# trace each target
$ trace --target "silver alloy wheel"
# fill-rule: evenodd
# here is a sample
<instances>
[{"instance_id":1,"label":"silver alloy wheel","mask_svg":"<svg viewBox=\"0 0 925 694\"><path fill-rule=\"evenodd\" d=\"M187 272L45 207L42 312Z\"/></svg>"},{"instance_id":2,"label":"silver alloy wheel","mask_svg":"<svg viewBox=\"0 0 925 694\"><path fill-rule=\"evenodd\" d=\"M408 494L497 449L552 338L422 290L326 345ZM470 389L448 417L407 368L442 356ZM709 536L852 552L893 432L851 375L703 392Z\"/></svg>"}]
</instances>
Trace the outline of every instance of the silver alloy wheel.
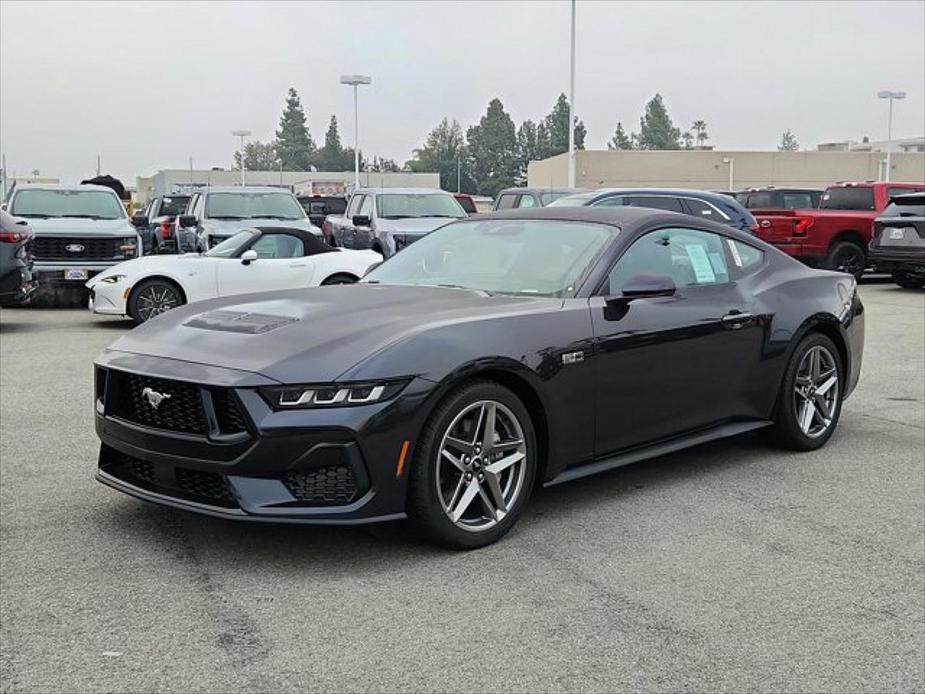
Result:
<instances>
[{"instance_id":1,"label":"silver alloy wheel","mask_svg":"<svg viewBox=\"0 0 925 694\"><path fill-rule=\"evenodd\" d=\"M519 499L525 478L527 449L522 426L512 411L502 403L492 400L484 400L469 405L456 416L444 433L437 453L435 482L437 494L444 512L457 527L470 532L480 532L497 525Z\"/></svg>"},{"instance_id":2,"label":"silver alloy wheel","mask_svg":"<svg viewBox=\"0 0 925 694\"><path fill-rule=\"evenodd\" d=\"M178 293L171 287L167 285L159 285L155 284L143 289L139 295L137 304L138 308L138 313L143 322L148 320L154 316L161 314L180 305L180 299Z\"/></svg>"},{"instance_id":3,"label":"silver alloy wheel","mask_svg":"<svg viewBox=\"0 0 925 694\"><path fill-rule=\"evenodd\" d=\"M825 346L815 345L804 354L797 369L794 387L794 409L799 427L803 434L810 438L817 438L822 435L830 428L837 408L840 392L837 362L831 352Z\"/></svg>"}]
</instances>

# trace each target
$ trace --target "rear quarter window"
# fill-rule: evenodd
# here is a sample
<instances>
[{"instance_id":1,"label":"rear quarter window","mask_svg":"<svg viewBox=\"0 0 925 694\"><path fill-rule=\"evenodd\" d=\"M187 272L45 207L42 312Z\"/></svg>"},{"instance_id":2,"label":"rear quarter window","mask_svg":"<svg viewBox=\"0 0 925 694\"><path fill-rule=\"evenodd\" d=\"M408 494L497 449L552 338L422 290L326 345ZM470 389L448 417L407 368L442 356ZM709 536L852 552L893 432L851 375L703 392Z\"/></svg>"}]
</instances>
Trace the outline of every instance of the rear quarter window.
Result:
<instances>
[{"instance_id":1,"label":"rear quarter window","mask_svg":"<svg viewBox=\"0 0 925 694\"><path fill-rule=\"evenodd\" d=\"M875 210L873 187L838 187L827 189L823 195L820 206L823 209L852 210L860 211L867 210Z\"/></svg>"}]
</instances>

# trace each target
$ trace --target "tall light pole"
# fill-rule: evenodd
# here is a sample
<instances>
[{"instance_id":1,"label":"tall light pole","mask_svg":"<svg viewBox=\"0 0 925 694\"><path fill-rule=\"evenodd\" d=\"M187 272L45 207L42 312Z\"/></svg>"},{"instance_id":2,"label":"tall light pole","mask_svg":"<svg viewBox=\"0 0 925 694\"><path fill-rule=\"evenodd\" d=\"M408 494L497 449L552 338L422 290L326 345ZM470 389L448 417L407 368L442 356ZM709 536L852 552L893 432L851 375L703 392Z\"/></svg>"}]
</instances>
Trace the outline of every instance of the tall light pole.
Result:
<instances>
[{"instance_id":1,"label":"tall light pole","mask_svg":"<svg viewBox=\"0 0 925 694\"><path fill-rule=\"evenodd\" d=\"M892 130L893 104L893 100L900 100L906 98L906 93L902 91L879 91L877 95L879 99L889 99L888 137L887 141L886 172L883 180L889 182L891 171Z\"/></svg>"},{"instance_id":2,"label":"tall light pole","mask_svg":"<svg viewBox=\"0 0 925 694\"><path fill-rule=\"evenodd\" d=\"M568 128L569 135L568 154L568 187L575 188L575 152L574 129L575 87L575 30L576 0L571 0L570 57L570 72Z\"/></svg>"},{"instance_id":3,"label":"tall light pole","mask_svg":"<svg viewBox=\"0 0 925 694\"><path fill-rule=\"evenodd\" d=\"M232 135L240 138L240 159L241 181L241 186L245 187L245 171L246 167L245 162L245 153L244 148L245 142L245 138L252 134L250 130L240 129L231 131Z\"/></svg>"},{"instance_id":4,"label":"tall light pole","mask_svg":"<svg viewBox=\"0 0 925 694\"><path fill-rule=\"evenodd\" d=\"M359 189L359 147L358 124L358 86L371 84L371 78L368 76L355 74L353 75L345 75L340 77L340 84L349 85L353 87L354 104L354 125L355 183L355 189Z\"/></svg>"}]
</instances>

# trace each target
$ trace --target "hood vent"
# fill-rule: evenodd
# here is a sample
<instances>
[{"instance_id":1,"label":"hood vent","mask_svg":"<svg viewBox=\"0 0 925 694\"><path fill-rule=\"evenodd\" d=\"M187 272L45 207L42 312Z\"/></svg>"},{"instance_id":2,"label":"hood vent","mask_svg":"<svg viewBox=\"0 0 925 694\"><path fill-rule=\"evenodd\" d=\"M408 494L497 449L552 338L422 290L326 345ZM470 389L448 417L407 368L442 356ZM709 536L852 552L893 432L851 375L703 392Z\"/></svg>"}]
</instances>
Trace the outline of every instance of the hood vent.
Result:
<instances>
[{"instance_id":1,"label":"hood vent","mask_svg":"<svg viewBox=\"0 0 925 694\"><path fill-rule=\"evenodd\" d=\"M298 321L298 318L268 314L226 310L215 310L194 317L183 324L188 327L210 330L248 334L262 334Z\"/></svg>"}]
</instances>

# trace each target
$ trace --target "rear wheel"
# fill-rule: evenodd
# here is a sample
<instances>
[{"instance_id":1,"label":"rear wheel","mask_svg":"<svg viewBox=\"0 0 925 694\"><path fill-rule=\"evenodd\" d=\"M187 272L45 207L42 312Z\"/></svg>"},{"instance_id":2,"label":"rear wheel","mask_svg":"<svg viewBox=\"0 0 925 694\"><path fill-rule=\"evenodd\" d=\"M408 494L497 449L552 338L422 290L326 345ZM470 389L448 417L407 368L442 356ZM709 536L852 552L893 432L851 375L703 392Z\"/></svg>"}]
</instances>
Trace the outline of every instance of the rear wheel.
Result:
<instances>
[{"instance_id":1,"label":"rear wheel","mask_svg":"<svg viewBox=\"0 0 925 694\"><path fill-rule=\"evenodd\" d=\"M186 302L178 286L168 280L152 279L139 283L131 292L128 302L128 308L129 316L138 324L142 323L155 316L177 307Z\"/></svg>"},{"instance_id":2,"label":"rear wheel","mask_svg":"<svg viewBox=\"0 0 925 694\"><path fill-rule=\"evenodd\" d=\"M356 282L358 278L353 275L345 273L338 273L326 278L321 282L321 286L347 284L351 284Z\"/></svg>"},{"instance_id":3,"label":"rear wheel","mask_svg":"<svg viewBox=\"0 0 925 694\"><path fill-rule=\"evenodd\" d=\"M418 530L437 543L455 549L474 549L497 541L511 529L524 509L532 488L536 472L536 447L534 429L526 408L510 390L491 381L477 381L452 393L438 406L424 427L411 468L408 492L408 513Z\"/></svg>"},{"instance_id":4,"label":"rear wheel","mask_svg":"<svg viewBox=\"0 0 925 694\"><path fill-rule=\"evenodd\" d=\"M856 279L860 280L866 267L866 253L859 245L850 241L842 241L834 244L829 251L826 262L826 269L852 274Z\"/></svg>"},{"instance_id":5,"label":"rear wheel","mask_svg":"<svg viewBox=\"0 0 925 694\"><path fill-rule=\"evenodd\" d=\"M892 277L893 281L902 288L913 289L922 288L925 284L925 278L919 276L911 275L905 272L893 272Z\"/></svg>"},{"instance_id":6,"label":"rear wheel","mask_svg":"<svg viewBox=\"0 0 925 694\"><path fill-rule=\"evenodd\" d=\"M838 350L829 338L819 333L811 333L799 343L786 370L778 398L775 421L772 433L777 443L787 448L803 451L814 450L824 445L831 436L837 424L841 410L843 385L841 381L844 370Z\"/></svg>"}]
</instances>

